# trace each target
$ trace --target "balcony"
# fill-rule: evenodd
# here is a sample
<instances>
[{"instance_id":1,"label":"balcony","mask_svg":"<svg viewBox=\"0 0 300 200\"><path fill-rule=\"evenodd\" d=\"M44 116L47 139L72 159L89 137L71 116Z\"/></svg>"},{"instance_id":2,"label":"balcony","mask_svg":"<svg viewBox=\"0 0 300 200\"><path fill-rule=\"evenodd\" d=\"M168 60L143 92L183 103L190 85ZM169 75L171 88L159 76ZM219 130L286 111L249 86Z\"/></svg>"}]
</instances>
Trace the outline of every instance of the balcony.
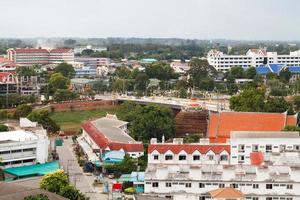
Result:
<instances>
[{"instance_id":1,"label":"balcony","mask_svg":"<svg viewBox=\"0 0 300 200\"><path fill-rule=\"evenodd\" d=\"M34 157L36 157L36 152L21 152L19 153L3 154L2 153L1 157L3 161L7 160L11 160L23 158Z\"/></svg>"}]
</instances>

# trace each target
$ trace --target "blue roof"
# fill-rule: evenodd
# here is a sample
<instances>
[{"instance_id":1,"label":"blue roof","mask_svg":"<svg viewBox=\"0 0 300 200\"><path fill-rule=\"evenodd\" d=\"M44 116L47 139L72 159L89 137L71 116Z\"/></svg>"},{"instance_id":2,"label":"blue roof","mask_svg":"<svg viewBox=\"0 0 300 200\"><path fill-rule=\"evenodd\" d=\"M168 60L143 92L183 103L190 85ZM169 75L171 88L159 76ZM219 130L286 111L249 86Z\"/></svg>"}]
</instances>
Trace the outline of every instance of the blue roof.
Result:
<instances>
[{"instance_id":1,"label":"blue roof","mask_svg":"<svg viewBox=\"0 0 300 200\"><path fill-rule=\"evenodd\" d=\"M271 73L273 72L269 69L271 68L266 67L265 65L261 65L261 66L256 67L256 70L257 74L266 74Z\"/></svg>"},{"instance_id":2,"label":"blue roof","mask_svg":"<svg viewBox=\"0 0 300 200\"><path fill-rule=\"evenodd\" d=\"M279 74L279 72L283 69L284 65L282 64L270 64L268 65L270 69L271 69L273 73Z\"/></svg>"},{"instance_id":3,"label":"blue roof","mask_svg":"<svg viewBox=\"0 0 300 200\"><path fill-rule=\"evenodd\" d=\"M4 172L18 177L34 176L38 176L45 175L45 174L53 172L59 169L59 164L56 160L55 162L50 162L42 164L26 165L28 166L15 167L4 169Z\"/></svg>"},{"instance_id":4,"label":"blue roof","mask_svg":"<svg viewBox=\"0 0 300 200\"><path fill-rule=\"evenodd\" d=\"M288 67L289 72L294 73L300 73L300 66L292 66Z\"/></svg>"},{"instance_id":5,"label":"blue roof","mask_svg":"<svg viewBox=\"0 0 300 200\"><path fill-rule=\"evenodd\" d=\"M102 156L102 160L106 163L117 163L121 162L124 159L125 153L124 151L107 151L109 152L105 152Z\"/></svg>"}]
</instances>

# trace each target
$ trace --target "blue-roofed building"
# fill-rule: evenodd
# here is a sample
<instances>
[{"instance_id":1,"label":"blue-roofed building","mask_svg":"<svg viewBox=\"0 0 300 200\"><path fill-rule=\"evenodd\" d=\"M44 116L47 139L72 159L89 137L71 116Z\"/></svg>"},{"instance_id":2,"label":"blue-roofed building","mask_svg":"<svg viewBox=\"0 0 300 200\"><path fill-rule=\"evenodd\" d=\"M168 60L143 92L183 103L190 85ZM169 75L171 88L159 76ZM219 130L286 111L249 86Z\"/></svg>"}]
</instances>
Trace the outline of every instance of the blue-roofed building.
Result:
<instances>
[{"instance_id":1,"label":"blue-roofed building","mask_svg":"<svg viewBox=\"0 0 300 200\"><path fill-rule=\"evenodd\" d=\"M140 62L143 63L151 63L156 62L159 60L152 58L143 58L143 60L142 58Z\"/></svg>"},{"instance_id":2,"label":"blue-roofed building","mask_svg":"<svg viewBox=\"0 0 300 200\"><path fill-rule=\"evenodd\" d=\"M268 64L266 65L261 65L257 67L256 66L256 70L257 74L265 76L266 75L269 73L273 73L277 75L279 75L282 70L288 69L288 70L291 74L290 82L294 82L298 79L300 78L300 66L288 66L281 64Z\"/></svg>"}]
</instances>

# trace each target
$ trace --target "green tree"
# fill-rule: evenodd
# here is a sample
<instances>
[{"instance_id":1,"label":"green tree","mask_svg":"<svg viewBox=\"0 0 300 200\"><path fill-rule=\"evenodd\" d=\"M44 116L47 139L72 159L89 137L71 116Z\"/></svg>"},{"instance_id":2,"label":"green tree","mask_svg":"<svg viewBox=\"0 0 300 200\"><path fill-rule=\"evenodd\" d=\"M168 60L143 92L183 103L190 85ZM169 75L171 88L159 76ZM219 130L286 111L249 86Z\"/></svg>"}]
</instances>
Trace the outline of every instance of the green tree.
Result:
<instances>
[{"instance_id":1,"label":"green tree","mask_svg":"<svg viewBox=\"0 0 300 200\"><path fill-rule=\"evenodd\" d=\"M54 94L53 99L57 102L68 101L73 100L77 98L78 98L78 94L67 89L57 89L55 93Z\"/></svg>"},{"instance_id":2,"label":"green tree","mask_svg":"<svg viewBox=\"0 0 300 200\"><path fill-rule=\"evenodd\" d=\"M251 67L247 69L246 74L246 78L250 79L254 79L257 74L256 71L255 67Z\"/></svg>"},{"instance_id":3,"label":"green tree","mask_svg":"<svg viewBox=\"0 0 300 200\"><path fill-rule=\"evenodd\" d=\"M280 113L288 111L288 114L294 114L294 111L291 104L285 101L283 97L269 97L266 102L265 105L264 111L267 112L275 112Z\"/></svg>"},{"instance_id":4,"label":"green tree","mask_svg":"<svg viewBox=\"0 0 300 200\"><path fill-rule=\"evenodd\" d=\"M70 79L74 77L75 75L75 71L72 65L70 64L65 63L61 63L57 65L55 69L56 74L57 73L61 73L64 76Z\"/></svg>"},{"instance_id":5,"label":"green tree","mask_svg":"<svg viewBox=\"0 0 300 200\"><path fill-rule=\"evenodd\" d=\"M102 81L97 81L99 82L94 83L92 87L93 90L98 93L102 93L109 90L107 85Z\"/></svg>"},{"instance_id":6,"label":"green tree","mask_svg":"<svg viewBox=\"0 0 300 200\"><path fill-rule=\"evenodd\" d=\"M64 171L65 170L57 170L57 171L47 174L43 177L40 183L40 186L41 188L54 193L59 193L61 189L69 185L68 180L68 178Z\"/></svg>"},{"instance_id":7,"label":"green tree","mask_svg":"<svg viewBox=\"0 0 300 200\"><path fill-rule=\"evenodd\" d=\"M281 70L279 74L279 78L281 81L285 83L289 83L290 77L291 79L291 74L289 70L287 69L283 69L285 70Z\"/></svg>"},{"instance_id":8,"label":"green tree","mask_svg":"<svg viewBox=\"0 0 300 200\"><path fill-rule=\"evenodd\" d=\"M198 143L201 137L202 139L203 135L204 134L190 134L184 137L184 143Z\"/></svg>"},{"instance_id":9,"label":"green tree","mask_svg":"<svg viewBox=\"0 0 300 200\"><path fill-rule=\"evenodd\" d=\"M32 107L31 105L23 104L22 105L18 105L16 109L15 116L17 118L23 117L27 117L32 111Z\"/></svg>"},{"instance_id":10,"label":"green tree","mask_svg":"<svg viewBox=\"0 0 300 200\"><path fill-rule=\"evenodd\" d=\"M48 110L42 110L40 111L34 111L30 113L30 114L26 117L32 121L37 122L43 126L46 130L53 133L60 130L60 127L51 119L50 114Z\"/></svg>"},{"instance_id":11,"label":"green tree","mask_svg":"<svg viewBox=\"0 0 300 200\"><path fill-rule=\"evenodd\" d=\"M18 67L16 70L16 71L19 77L20 76L36 76L37 74L33 67Z\"/></svg>"},{"instance_id":12,"label":"green tree","mask_svg":"<svg viewBox=\"0 0 300 200\"><path fill-rule=\"evenodd\" d=\"M149 79L148 75L144 73L140 73L136 76L135 81L135 89L139 91L145 91L148 86L149 80Z\"/></svg>"},{"instance_id":13,"label":"green tree","mask_svg":"<svg viewBox=\"0 0 300 200\"><path fill-rule=\"evenodd\" d=\"M296 110L299 111L300 109L300 96L294 96L293 99L293 103Z\"/></svg>"},{"instance_id":14,"label":"green tree","mask_svg":"<svg viewBox=\"0 0 300 200\"><path fill-rule=\"evenodd\" d=\"M9 130L8 126L4 125L5 124L0 124L0 132L5 132L9 131Z\"/></svg>"},{"instance_id":15,"label":"green tree","mask_svg":"<svg viewBox=\"0 0 300 200\"><path fill-rule=\"evenodd\" d=\"M131 70L127 67L123 66L118 68L117 68L114 73L116 77L123 79L128 79L132 78Z\"/></svg>"},{"instance_id":16,"label":"green tree","mask_svg":"<svg viewBox=\"0 0 300 200\"><path fill-rule=\"evenodd\" d=\"M70 83L70 79L66 77L65 77L60 73L55 73L51 75L49 82L49 84L52 89L53 93L58 89L67 89L69 87Z\"/></svg>"},{"instance_id":17,"label":"green tree","mask_svg":"<svg viewBox=\"0 0 300 200\"><path fill-rule=\"evenodd\" d=\"M107 165L106 168L109 172L113 172L117 171L123 173L127 173L127 174L137 170L137 159L133 158L126 154L124 157L124 159L119 163L118 163L111 165Z\"/></svg>"},{"instance_id":18,"label":"green tree","mask_svg":"<svg viewBox=\"0 0 300 200\"><path fill-rule=\"evenodd\" d=\"M230 97L230 109L234 110L234 111L253 112L260 112L264 111L264 105L265 95L263 90L255 89L251 88L243 91L238 95Z\"/></svg>"},{"instance_id":19,"label":"green tree","mask_svg":"<svg viewBox=\"0 0 300 200\"><path fill-rule=\"evenodd\" d=\"M162 138L163 134L167 139L174 136L175 129L175 125L173 113L171 109L167 107L156 105L158 104L150 104L143 107L139 107L132 111L135 115L134 120L130 122L130 133L135 139L144 141L144 142L148 141L152 138Z\"/></svg>"},{"instance_id":20,"label":"green tree","mask_svg":"<svg viewBox=\"0 0 300 200\"><path fill-rule=\"evenodd\" d=\"M170 79L174 78L178 78L178 75L174 72L173 68L171 68L169 64L162 62L155 62L146 67L145 72L148 76L150 78L155 78L161 80L167 81Z\"/></svg>"},{"instance_id":21,"label":"green tree","mask_svg":"<svg viewBox=\"0 0 300 200\"><path fill-rule=\"evenodd\" d=\"M79 194L80 196L80 193L74 186L68 185L63 187L62 187L59 192L60 195L70 200L81 200Z\"/></svg>"},{"instance_id":22,"label":"green tree","mask_svg":"<svg viewBox=\"0 0 300 200\"><path fill-rule=\"evenodd\" d=\"M213 77L216 75L216 71L215 68L208 64L207 60L194 59L193 58L189 64L190 66L190 71L189 69L188 73L190 76L190 86L195 86L199 88L202 79L205 79L209 77Z\"/></svg>"},{"instance_id":23,"label":"green tree","mask_svg":"<svg viewBox=\"0 0 300 200\"><path fill-rule=\"evenodd\" d=\"M36 195L32 195L24 197L24 200L49 200L48 196L43 194L38 194Z\"/></svg>"}]
</instances>

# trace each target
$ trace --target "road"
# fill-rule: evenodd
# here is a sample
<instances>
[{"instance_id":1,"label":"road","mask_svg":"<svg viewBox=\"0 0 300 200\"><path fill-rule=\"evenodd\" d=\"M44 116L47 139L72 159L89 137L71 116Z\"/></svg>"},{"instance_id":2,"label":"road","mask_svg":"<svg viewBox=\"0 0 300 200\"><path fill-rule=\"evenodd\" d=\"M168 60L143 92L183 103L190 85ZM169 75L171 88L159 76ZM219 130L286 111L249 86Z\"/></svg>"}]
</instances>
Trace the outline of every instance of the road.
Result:
<instances>
[{"instance_id":1,"label":"road","mask_svg":"<svg viewBox=\"0 0 300 200\"><path fill-rule=\"evenodd\" d=\"M89 176L84 174L76 159L75 155L72 149L72 140L70 139L65 139L64 142L63 146L59 147L57 147L57 151L59 155L60 161L60 165L64 167L63 168L69 175L69 177L70 183L83 193L91 199L89 200L104 200L108 199L108 195L106 194L102 194L100 189L95 189L92 184L93 184L94 180L94 176Z\"/></svg>"},{"instance_id":2,"label":"road","mask_svg":"<svg viewBox=\"0 0 300 200\"><path fill-rule=\"evenodd\" d=\"M121 95L114 95L110 94L108 95L95 95L95 99L112 100L129 100L138 102L143 103L156 103L160 104L169 105L172 107L187 108L191 107L198 108L202 108L213 111L228 110L226 111L230 110L229 108L229 103L227 99L226 101L223 97L218 100L194 100L179 98L162 97L158 96L152 97L143 97L137 98L133 96Z\"/></svg>"}]
</instances>

